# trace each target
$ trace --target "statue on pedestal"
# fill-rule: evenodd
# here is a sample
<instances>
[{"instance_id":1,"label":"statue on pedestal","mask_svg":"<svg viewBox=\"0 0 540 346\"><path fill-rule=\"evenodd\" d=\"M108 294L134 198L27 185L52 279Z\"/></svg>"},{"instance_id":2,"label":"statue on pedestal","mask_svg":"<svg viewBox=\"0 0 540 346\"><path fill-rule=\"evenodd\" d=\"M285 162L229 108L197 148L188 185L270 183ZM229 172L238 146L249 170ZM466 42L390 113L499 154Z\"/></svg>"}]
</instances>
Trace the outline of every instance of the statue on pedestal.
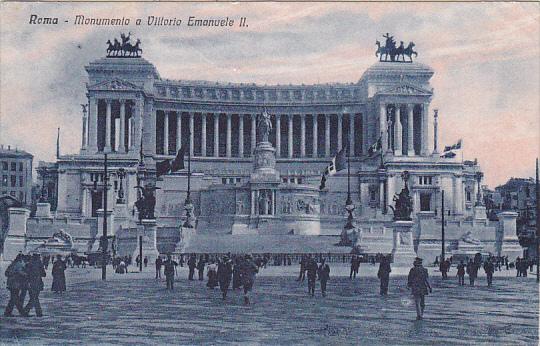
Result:
<instances>
[{"instance_id":1,"label":"statue on pedestal","mask_svg":"<svg viewBox=\"0 0 540 346\"><path fill-rule=\"evenodd\" d=\"M259 117L257 125L257 129L259 134L259 138L260 138L259 142L269 142L269 135L272 130L271 116L268 113L266 109L265 109Z\"/></svg>"},{"instance_id":2,"label":"statue on pedestal","mask_svg":"<svg viewBox=\"0 0 540 346\"><path fill-rule=\"evenodd\" d=\"M412 221L411 215L413 210L413 202L408 188L408 184L409 172L405 170L402 175L405 185L399 194L396 194L393 199L395 203L395 207L389 206L392 210L394 215L394 221Z\"/></svg>"},{"instance_id":3,"label":"statue on pedestal","mask_svg":"<svg viewBox=\"0 0 540 346\"><path fill-rule=\"evenodd\" d=\"M154 186L148 187L136 186L134 187L141 190L142 194L135 203L135 207L137 208L139 216L139 221L146 219L155 219L154 211L155 209L156 200L154 192L159 188Z\"/></svg>"}]
</instances>

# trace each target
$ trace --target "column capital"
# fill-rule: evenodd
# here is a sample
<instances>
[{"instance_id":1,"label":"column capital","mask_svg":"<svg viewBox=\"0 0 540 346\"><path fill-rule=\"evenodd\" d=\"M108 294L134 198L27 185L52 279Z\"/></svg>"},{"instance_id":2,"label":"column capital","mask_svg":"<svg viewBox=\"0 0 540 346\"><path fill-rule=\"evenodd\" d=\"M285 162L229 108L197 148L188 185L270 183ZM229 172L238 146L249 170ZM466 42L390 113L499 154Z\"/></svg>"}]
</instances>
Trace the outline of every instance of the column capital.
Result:
<instances>
[{"instance_id":1,"label":"column capital","mask_svg":"<svg viewBox=\"0 0 540 346\"><path fill-rule=\"evenodd\" d=\"M113 101L113 99L109 98L105 98L103 99L107 105L110 105Z\"/></svg>"},{"instance_id":2,"label":"column capital","mask_svg":"<svg viewBox=\"0 0 540 346\"><path fill-rule=\"evenodd\" d=\"M127 102L127 99L117 99L120 104L123 105Z\"/></svg>"}]
</instances>

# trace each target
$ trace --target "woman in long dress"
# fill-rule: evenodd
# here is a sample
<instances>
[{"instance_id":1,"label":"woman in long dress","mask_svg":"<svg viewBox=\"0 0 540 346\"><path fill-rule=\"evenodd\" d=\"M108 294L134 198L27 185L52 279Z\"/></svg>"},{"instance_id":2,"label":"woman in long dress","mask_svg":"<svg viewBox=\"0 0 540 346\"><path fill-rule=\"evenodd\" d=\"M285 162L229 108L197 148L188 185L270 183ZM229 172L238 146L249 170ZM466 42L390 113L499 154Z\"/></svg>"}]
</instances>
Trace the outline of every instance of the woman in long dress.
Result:
<instances>
[{"instance_id":1,"label":"woman in long dress","mask_svg":"<svg viewBox=\"0 0 540 346\"><path fill-rule=\"evenodd\" d=\"M65 275L66 263L62 259L61 255L57 255L56 261L53 263L52 272L53 281L52 282L52 292L58 293L66 291L66 284Z\"/></svg>"}]
</instances>

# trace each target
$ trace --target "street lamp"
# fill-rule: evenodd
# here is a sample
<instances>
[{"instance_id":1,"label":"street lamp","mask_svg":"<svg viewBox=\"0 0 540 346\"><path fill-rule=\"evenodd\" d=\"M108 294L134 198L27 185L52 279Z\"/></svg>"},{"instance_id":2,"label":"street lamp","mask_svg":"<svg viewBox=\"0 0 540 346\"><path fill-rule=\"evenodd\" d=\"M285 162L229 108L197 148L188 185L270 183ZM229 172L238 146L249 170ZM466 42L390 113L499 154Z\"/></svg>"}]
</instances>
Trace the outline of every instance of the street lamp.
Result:
<instances>
[{"instance_id":1,"label":"street lamp","mask_svg":"<svg viewBox=\"0 0 540 346\"><path fill-rule=\"evenodd\" d=\"M104 162L103 185L102 189L103 191L103 209L104 213L103 218L103 233L100 239L100 246L102 253L102 280L106 280L106 267L108 259L108 236L107 231L108 197L108 183L109 179L108 174L108 157L106 153L104 155ZM98 192L98 183L97 178L94 182L94 192Z\"/></svg>"}]
</instances>

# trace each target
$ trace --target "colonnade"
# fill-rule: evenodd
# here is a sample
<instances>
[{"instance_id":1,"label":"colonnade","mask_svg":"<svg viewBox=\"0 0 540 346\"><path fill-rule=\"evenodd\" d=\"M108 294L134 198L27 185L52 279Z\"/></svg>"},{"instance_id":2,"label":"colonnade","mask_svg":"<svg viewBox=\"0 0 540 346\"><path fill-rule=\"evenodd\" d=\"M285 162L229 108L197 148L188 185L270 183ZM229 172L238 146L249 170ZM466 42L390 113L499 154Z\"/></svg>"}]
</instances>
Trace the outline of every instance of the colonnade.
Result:
<instances>
[{"instance_id":1,"label":"colonnade","mask_svg":"<svg viewBox=\"0 0 540 346\"><path fill-rule=\"evenodd\" d=\"M156 114L156 154L174 155L180 148L183 142L188 145L191 155L207 157L242 157L251 155L257 143L257 114L219 113L193 112L157 109ZM362 136L361 114L336 113L338 114L273 114L273 129L270 140L276 149L276 156L289 158L298 157L329 157L349 142L351 154L361 155L361 140L355 139L355 135ZM208 145L208 131L213 125L213 148ZM176 130L172 130L170 126L175 118ZM220 153L220 143L224 144L225 150ZM321 126L319 123L321 116L325 118ZM246 141L245 135L249 136L249 147ZM233 137L236 149L233 153ZM319 127L323 127L323 132L319 133ZM307 131L307 126L311 126L311 131ZM348 132L343 134L344 126ZM249 132L244 130L249 125ZM311 145L308 149L308 138ZM334 128L330 125L334 120ZM189 129L181 129L187 125ZM189 139L181 137L189 135ZM358 147L355 152L355 142ZM235 118L233 127L233 117Z\"/></svg>"},{"instance_id":2,"label":"colonnade","mask_svg":"<svg viewBox=\"0 0 540 346\"><path fill-rule=\"evenodd\" d=\"M398 103L380 103L379 127L382 138L382 150L385 152L393 152L394 155L399 156L429 155L429 133L428 103L415 104L409 103L404 104ZM417 137L418 145L415 142L415 136ZM415 147L419 149L415 151ZM416 127L415 122L418 124Z\"/></svg>"}]
</instances>

